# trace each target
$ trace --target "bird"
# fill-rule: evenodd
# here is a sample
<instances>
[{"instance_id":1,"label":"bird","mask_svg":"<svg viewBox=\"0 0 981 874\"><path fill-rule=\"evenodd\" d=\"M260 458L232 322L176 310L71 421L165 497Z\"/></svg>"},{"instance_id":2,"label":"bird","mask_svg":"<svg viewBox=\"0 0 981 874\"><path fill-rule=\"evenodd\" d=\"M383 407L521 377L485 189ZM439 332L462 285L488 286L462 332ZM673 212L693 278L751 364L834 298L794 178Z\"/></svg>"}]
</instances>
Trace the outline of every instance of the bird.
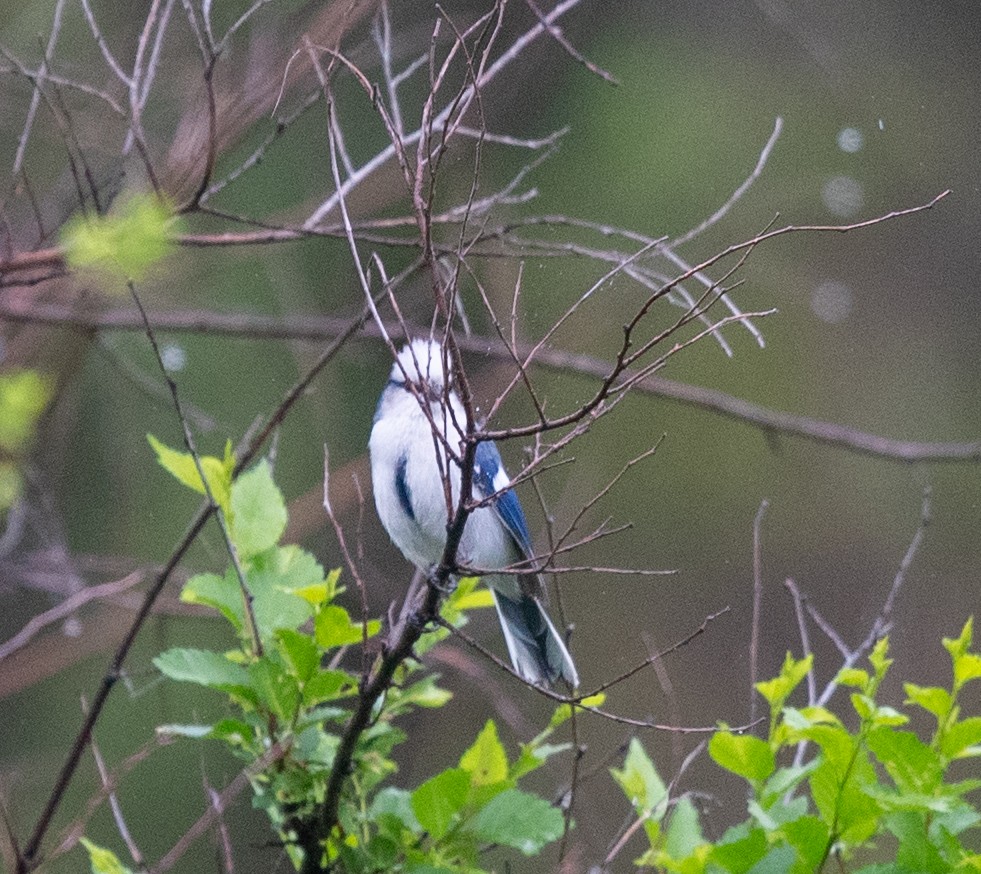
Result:
<instances>
[{"instance_id":1,"label":"bird","mask_svg":"<svg viewBox=\"0 0 981 874\"><path fill-rule=\"evenodd\" d=\"M407 560L432 578L445 552L450 515L444 483L449 481L452 513L460 501L462 455L467 418L444 357L443 345L433 340L415 339L400 349L378 402L369 441L373 494L378 515L388 535ZM468 514L456 556L458 565L479 570L493 597L514 672L529 683L552 690L560 679L574 689L580 684L574 661L543 605L544 583L537 572L494 573L533 558L533 552L525 516L494 441L481 441L475 446L471 496L480 504Z\"/></svg>"}]
</instances>

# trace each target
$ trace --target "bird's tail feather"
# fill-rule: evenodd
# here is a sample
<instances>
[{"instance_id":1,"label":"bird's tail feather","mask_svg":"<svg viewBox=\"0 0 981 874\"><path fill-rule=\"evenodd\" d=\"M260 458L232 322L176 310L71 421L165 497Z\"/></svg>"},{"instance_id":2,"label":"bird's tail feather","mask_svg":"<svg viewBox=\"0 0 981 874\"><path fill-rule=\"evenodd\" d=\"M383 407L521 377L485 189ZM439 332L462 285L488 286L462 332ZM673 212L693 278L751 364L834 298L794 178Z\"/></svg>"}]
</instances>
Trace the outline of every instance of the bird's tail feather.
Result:
<instances>
[{"instance_id":1,"label":"bird's tail feather","mask_svg":"<svg viewBox=\"0 0 981 874\"><path fill-rule=\"evenodd\" d=\"M517 673L530 683L552 687L560 677L574 689L580 683L572 657L541 603L533 597L523 595L513 599L491 588L511 661Z\"/></svg>"}]
</instances>

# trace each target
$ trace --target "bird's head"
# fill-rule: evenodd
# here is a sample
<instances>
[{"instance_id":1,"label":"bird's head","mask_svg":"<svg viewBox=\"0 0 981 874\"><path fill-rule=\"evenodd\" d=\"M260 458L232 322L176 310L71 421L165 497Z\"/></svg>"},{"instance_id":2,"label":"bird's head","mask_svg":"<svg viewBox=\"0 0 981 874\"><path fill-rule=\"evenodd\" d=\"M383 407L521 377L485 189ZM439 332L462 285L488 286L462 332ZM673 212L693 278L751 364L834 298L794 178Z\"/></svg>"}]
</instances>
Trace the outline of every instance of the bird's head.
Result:
<instances>
[{"instance_id":1,"label":"bird's head","mask_svg":"<svg viewBox=\"0 0 981 874\"><path fill-rule=\"evenodd\" d=\"M405 388L413 388L431 400L438 400L443 397L447 385L452 386L452 376L448 376L444 367L442 347L436 341L417 339L403 347L399 354L390 374L390 383Z\"/></svg>"}]
</instances>

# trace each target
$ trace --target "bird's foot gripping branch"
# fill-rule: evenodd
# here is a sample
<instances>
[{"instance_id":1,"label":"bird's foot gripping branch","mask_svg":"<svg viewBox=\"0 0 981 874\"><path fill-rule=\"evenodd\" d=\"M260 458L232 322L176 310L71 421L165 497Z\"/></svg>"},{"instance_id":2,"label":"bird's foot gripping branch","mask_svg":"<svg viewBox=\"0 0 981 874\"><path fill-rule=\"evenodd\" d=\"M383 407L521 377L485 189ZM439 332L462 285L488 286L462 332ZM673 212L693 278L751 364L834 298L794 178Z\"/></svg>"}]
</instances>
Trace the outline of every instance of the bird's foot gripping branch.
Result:
<instances>
[{"instance_id":1,"label":"bird's foot gripping branch","mask_svg":"<svg viewBox=\"0 0 981 874\"><path fill-rule=\"evenodd\" d=\"M387 630L375 619L354 620L338 600L343 593L339 569L328 572L300 546L279 544L287 523L287 508L266 460L233 479L233 456L196 458L150 439L162 465L185 485L216 502L233 557L224 575L205 573L192 577L181 592L183 601L215 609L234 628L236 643L225 651L178 647L159 654L154 663L170 679L206 686L225 697L228 716L210 724L162 726L158 731L167 736L217 741L247 763L243 772L296 868L303 871L406 871L438 865L441 870L478 871L481 848L497 844L531 856L561 836L568 823L561 810L518 787L520 779L569 746L549 743L555 731L571 714L570 705L561 705L544 731L509 757L491 720L453 765L412 789L395 786L393 748L407 738L398 719L417 709L443 707L452 697L412 654L420 657L450 633L446 628L406 631L407 621ZM464 625L469 610L492 604L490 594L465 577L439 610L448 626ZM95 870L125 871L111 851L86 843ZM453 749L457 738L447 737L446 748ZM371 639L387 635L381 648Z\"/></svg>"}]
</instances>

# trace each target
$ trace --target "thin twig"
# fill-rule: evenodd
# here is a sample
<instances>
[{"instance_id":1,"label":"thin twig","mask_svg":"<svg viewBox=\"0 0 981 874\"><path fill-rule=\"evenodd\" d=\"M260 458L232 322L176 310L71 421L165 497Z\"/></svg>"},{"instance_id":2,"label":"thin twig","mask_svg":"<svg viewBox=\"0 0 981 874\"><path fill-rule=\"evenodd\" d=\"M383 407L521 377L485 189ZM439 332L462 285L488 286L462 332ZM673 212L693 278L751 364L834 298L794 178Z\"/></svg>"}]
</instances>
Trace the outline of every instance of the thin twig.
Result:
<instances>
[{"instance_id":1,"label":"thin twig","mask_svg":"<svg viewBox=\"0 0 981 874\"><path fill-rule=\"evenodd\" d=\"M758 677L758 658L760 631L760 617L763 591L762 576L761 533L763 518L769 505L768 500L764 498L760 504L753 523L753 585L751 635L749 653L749 674L750 678L749 691L750 698L749 721L754 722L756 718L757 701L755 687Z\"/></svg>"}]
</instances>

